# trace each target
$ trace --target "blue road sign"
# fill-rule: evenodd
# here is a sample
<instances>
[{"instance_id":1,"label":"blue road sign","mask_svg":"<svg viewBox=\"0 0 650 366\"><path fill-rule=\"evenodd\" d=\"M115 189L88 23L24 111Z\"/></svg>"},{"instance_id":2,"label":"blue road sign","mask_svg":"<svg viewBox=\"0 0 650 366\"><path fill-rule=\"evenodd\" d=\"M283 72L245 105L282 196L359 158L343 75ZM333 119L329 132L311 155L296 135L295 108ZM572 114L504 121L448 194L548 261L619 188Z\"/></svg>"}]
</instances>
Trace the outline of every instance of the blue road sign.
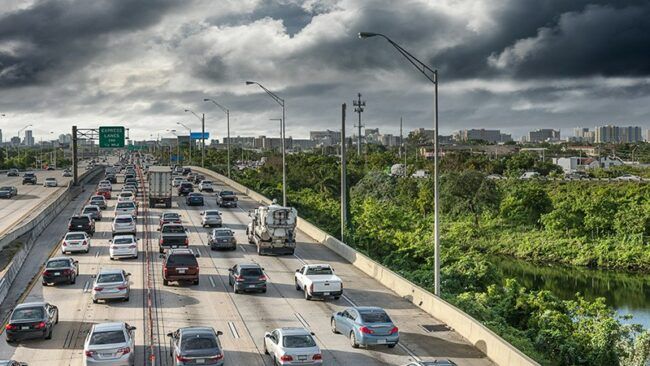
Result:
<instances>
[{"instance_id":1,"label":"blue road sign","mask_svg":"<svg viewBox=\"0 0 650 366\"><path fill-rule=\"evenodd\" d=\"M191 139L197 140L202 138L202 133L200 132L192 132L191 135ZM210 135L209 132L205 132L203 135L203 139L209 139Z\"/></svg>"}]
</instances>

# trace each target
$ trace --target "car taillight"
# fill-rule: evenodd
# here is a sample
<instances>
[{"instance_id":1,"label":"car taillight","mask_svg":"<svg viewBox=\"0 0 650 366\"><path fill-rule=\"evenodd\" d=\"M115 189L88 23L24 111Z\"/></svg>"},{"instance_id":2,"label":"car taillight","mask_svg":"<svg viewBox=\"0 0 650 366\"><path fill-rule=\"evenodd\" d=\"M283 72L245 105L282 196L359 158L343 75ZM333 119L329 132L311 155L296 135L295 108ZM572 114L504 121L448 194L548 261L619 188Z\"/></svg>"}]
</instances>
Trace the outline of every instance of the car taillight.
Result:
<instances>
[{"instance_id":1,"label":"car taillight","mask_svg":"<svg viewBox=\"0 0 650 366\"><path fill-rule=\"evenodd\" d=\"M14 330L18 328L16 325L11 324L7 324L5 328L7 329L5 330Z\"/></svg>"},{"instance_id":2,"label":"car taillight","mask_svg":"<svg viewBox=\"0 0 650 366\"><path fill-rule=\"evenodd\" d=\"M85 351L85 355L88 357L94 357L95 351L87 350L89 351Z\"/></svg>"},{"instance_id":3,"label":"car taillight","mask_svg":"<svg viewBox=\"0 0 650 366\"><path fill-rule=\"evenodd\" d=\"M284 362L287 361L293 361L293 357L289 355L284 355L280 357L280 360Z\"/></svg>"},{"instance_id":4,"label":"car taillight","mask_svg":"<svg viewBox=\"0 0 650 366\"><path fill-rule=\"evenodd\" d=\"M62 247L63 245L64 247L68 245L67 242L63 241L62 243Z\"/></svg>"},{"instance_id":5,"label":"car taillight","mask_svg":"<svg viewBox=\"0 0 650 366\"><path fill-rule=\"evenodd\" d=\"M45 322L39 322L36 326L36 327L34 328L39 329L45 328L46 324Z\"/></svg>"},{"instance_id":6,"label":"car taillight","mask_svg":"<svg viewBox=\"0 0 650 366\"><path fill-rule=\"evenodd\" d=\"M160 238L159 240L159 244L163 245L162 244L164 243L163 238Z\"/></svg>"},{"instance_id":7,"label":"car taillight","mask_svg":"<svg viewBox=\"0 0 650 366\"><path fill-rule=\"evenodd\" d=\"M241 276L236 276L235 279L237 282L241 282L244 281L244 278Z\"/></svg>"},{"instance_id":8,"label":"car taillight","mask_svg":"<svg viewBox=\"0 0 650 366\"><path fill-rule=\"evenodd\" d=\"M87 241L85 239L82 243L82 245L87 245Z\"/></svg>"},{"instance_id":9,"label":"car taillight","mask_svg":"<svg viewBox=\"0 0 650 366\"><path fill-rule=\"evenodd\" d=\"M72 228L72 224L69 224L68 226L68 230L71 230Z\"/></svg>"},{"instance_id":10,"label":"car taillight","mask_svg":"<svg viewBox=\"0 0 650 366\"><path fill-rule=\"evenodd\" d=\"M189 362L190 360L191 359L178 355L177 354L176 358L178 362Z\"/></svg>"},{"instance_id":11,"label":"car taillight","mask_svg":"<svg viewBox=\"0 0 650 366\"><path fill-rule=\"evenodd\" d=\"M50 272L46 270L42 272L43 276L47 276L50 275Z\"/></svg>"},{"instance_id":12,"label":"car taillight","mask_svg":"<svg viewBox=\"0 0 650 366\"><path fill-rule=\"evenodd\" d=\"M127 289L127 286L123 285L122 286L118 286L117 289L119 290L123 290Z\"/></svg>"},{"instance_id":13,"label":"car taillight","mask_svg":"<svg viewBox=\"0 0 650 366\"><path fill-rule=\"evenodd\" d=\"M98 287L94 287L94 291L99 291L99 292L103 291L103 287L102 287L96 286Z\"/></svg>"},{"instance_id":14,"label":"car taillight","mask_svg":"<svg viewBox=\"0 0 650 366\"><path fill-rule=\"evenodd\" d=\"M136 245L130 245L129 248L136 248Z\"/></svg>"},{"instance_id":15,"label":"car taillight","mask_svg":"<svg viewBox=\"0 0 650 366\"><path fill-rule=\"evenodd\" d=\"M124 348L119 348L117 351L117 353L120 353L124 355L129 353L131 352L130 347L122 347Z\"/></svg>"},{"instance_id":16,"label":"car taillight","mask_svg":"<svg viewBox=\"0 0 650 366\"><path fill-rule=\"evenodd\" d=\"M314 354L312 358L312 360L322 360L322 355L320 354Z\"/></svg>"},{"instance_id":17,"label":"car taillight","mask_svg":"<svg viewBox=\"0 0 650 366\"><path fill-rule=\"evenodd\" d=\"M394 326L390 331L390 334L393 334L398 332L399 331L398 327Z\"/></svg>"},{"instance_id":18,"label":"car taillight","mask_svg":"<svg viewBox=\"0 0 650 366\"><path fill-rule=\"evenodd\" d=\"M187 238L185 238L185 245L189 245L189 239Z\"/></svg>"},{"instance_id":19,"label":"car taillight","mask_svg":"<svg viewBox=\"0 0 650 366\"><path fill-rule=\"evenodd\" d=\"M163 267L163 273L166 275L168 271L168 268L167 267Z\"/></svg>"},{"instance_id":20,"label":"car taillight","mask_svg":"<svg viewBox=\"0 0 650 366\"><path fill-rule=\"evenodd\" d=\"M63 275L67 275L72 273L72 270L68 269L64 269L62 272Z\"/></svg>"},{"instance_id":21,"label":"car taillight","mask_svg":"<svg viewBox=\"0 0 650 366\"><path fill-rule=\"evenodd\" d=\"M259 277L260 282L261 281L265 281L267 280L267 276L265 275L263 275Z\"/></svg>"},{"instance_id":22,"label":"car taillight","mask_svg":"<svg viewBox=\"0 0 650 366\"><path fill-rule=\"evenodd\" d=\"M224 355L221 353L219 354L214 357L210 358L211 361L218 361L224 358Z\"/></svg>"},{"instance_id":23,"label":"car taillight","mask_svg":"<svg viewBox=\"0 0 650 366\"><path fill-rule=\"evenodd\" d=\"M374 332L373 330L369 328L364 326L359 329L361 333L368 334L374 334Z\"/></svg>"}]
</instances>

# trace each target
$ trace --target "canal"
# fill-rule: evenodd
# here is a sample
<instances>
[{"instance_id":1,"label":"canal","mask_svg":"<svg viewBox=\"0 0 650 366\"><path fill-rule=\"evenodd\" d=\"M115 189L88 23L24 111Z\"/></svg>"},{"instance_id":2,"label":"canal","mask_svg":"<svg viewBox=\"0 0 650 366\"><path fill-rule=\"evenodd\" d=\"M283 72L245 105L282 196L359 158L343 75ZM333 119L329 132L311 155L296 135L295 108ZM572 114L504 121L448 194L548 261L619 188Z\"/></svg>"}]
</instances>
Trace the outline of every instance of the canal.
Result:
<instances>
[{"instance_id":1,"label":"canal","mask_svg":"<svg viewBox=\"0 0 650 366\"><path fill-rule=\"evenodd\" d=\"M557 266L559 265L547 266L532 264L521 260L492 257L491 261L499 267L507 278L515 278L529 289L548 290L561 299L572 300L578 292L588 299L592 300L598 297L606 298L606 303L615 309L621 315L633 315L632 319L623 322L642 324L646 329L650 329L650 275L614 271L592 270L584 268Z\"/></svg>"}]
</instances>

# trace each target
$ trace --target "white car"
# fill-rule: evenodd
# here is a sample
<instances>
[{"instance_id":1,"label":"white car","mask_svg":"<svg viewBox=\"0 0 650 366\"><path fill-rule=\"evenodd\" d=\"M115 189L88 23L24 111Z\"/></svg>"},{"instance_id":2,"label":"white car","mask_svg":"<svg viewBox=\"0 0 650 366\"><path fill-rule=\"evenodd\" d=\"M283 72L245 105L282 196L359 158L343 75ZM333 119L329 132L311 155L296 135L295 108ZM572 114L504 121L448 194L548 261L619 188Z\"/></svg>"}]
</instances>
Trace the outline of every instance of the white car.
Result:
<instances>
[{"instance_id":1,"label":"white car","mask_svg":"<svg viewBox=\"0 0 650 366\"><path fill-rule=\"evenodd\" d=\"M113 237L113 239L109 240L110 245L109 250L109 255L111 260L122 258L138 258L138 253L137 240L134 235L117 235Z\"/></svg>"},{"instance_id":2,"label":"white car","mask_svg":"<svg viewBox=\"0 0 650 366\"><path fill-rule=\"evenodd\" d=\"M199 192L205 192L203 191L212 192L214 191L213 184L211 181L206 180L202 180L199 184L198 188Z\"/></svg>"},{"instance_id":3,"label":"white car","mask_svg":"<svg viewBox=\"0 0 650 366\"><path fill-rule=\"evenodd\" d=\"M334 297L334 299L339 299L343 292L343 286L342 281L339 277L335 275L333 268L328 264L308 264L296 270L294 277L295 286L298 291L303 291L306 300L310 300L315 297L323 298L330 297Z\"/></svg>"},{"instance_id":4,"label":"white car","mask_svg":"<svg viewBox=\"0 0 650 366\"><path fill-rule=\"evenodd\" d=\"M129 201L133 201L135 200L135 196L132 191L122 191L118 196L118 202Z\"/></svg>"},{"instance_id":5,"label":"white car","mask_svg":"<svg viewBox=\"0 0 650 366\"><path fill-rule=\"evenodd\" d=\"M92 289L92 297L93 303L98 303L99 300L110 300L119 299L125 301L129 301L130 297L130 282L129 280L130 274L121 269L111 268L105 268L99 270L98 274L96 275Z\"/></svg>"},{"instance_id":6,"label":"white car","mask_svg":"<svg viewBox=\"0 0 650 366\"><path fill-rule=\"evenodd\" d=\"M519 177L519 179L525 180L539 178L540 176L541 175L537 172L531 171L533 172L526 172Z\"/></svg>"},{"instance_id":7,"label":"white car","mask_svg":"<svg viewBox=\"0 0 650 366\"><path fill-rule=\"evenodd\" d=\"M137 215L137 205L132 201L124 201L120 202L118 201L114 210L115 216L128 214L135 218Z\"/></svg>"},{"instance_id":8,"label":"white car","mask_svg":"<svg viewBox=\"0 0 650 366\"><path fill-rule=\"evenodd\" d=\"M207 210L200 213L201 217L201 223L202 227L214 227L212 226L220 227L222 226L222 222L221 213L217 210Z\"/></svg>"},{"instance_id":9,"label":"white car","mask_svg":"<svg viewBox=\"0 0 650 366\"><path fill-rule=\"evenodd\" d=\"M61 251L63 254L75 252L81 252L88 253L90 249L91 241L90 237L87 233L82 231L76 232L68 232L65 236L62 241L61 247Z\"/></svg>"},{"instance_id":10,"label":"white car","mask_svg":"<svg viewBox=\"0 0 650 366\"><path fill-rule=\"evenodd\" d=\"M181 176L176 176L175 178L174 176L172 183L173 187L178 187L182 181L183 182L185 179L185 178Z\"/></svg>"},{"instance_id":11,"label":"white car","mask_svg":"<svg viewBox=\"0 0 650 366\"><path fill-rule=\"evenodd\" d=\"M118 234L130 234L135 235L137 231L136 221L132 215L128 214L119 214L121 215L116 215L113 221L112 226L112 235L115 236Z\"/></svg>"},{"instance_id":12,"label":"white car","mask_svg":"<svg viewBox=\"0 0 650 366\"><path fill-rule=\"evenodd\" d=\"M627 181L640 182L641 180L642 179L638 176L629 174L625 174L615 178L615 180L620 181Z\"/></svg>"},{"instance_id":13,"label":"white car","mask_svg":"<svg viewBox=\"0 0 650 366\"><path fill-rule=\"evenodd\" d=\"M313 337L314 334L303 328L293 328L287 327L285 328L279 328L265 334L264 339L264 350L265 354L270 354L272 358L275 362L281 362L282 365L322 365L322 353L319 347L316 343Z\"/></svg>"},{"instance_id":14,"label":"white car","mask_svg":"<svg viewBox=\"0 0 650 366\"><path fill-rule=\"evenodd\" d=\"M107 180L103 180L99 182L98 185L101 188L107 188L111 190L112 190L112 184Z\"/></svg>"},{"instance_id":15,"label":"white car","mask_svg":"<svg viewBox=\"0 0 650 366\"><path fill-rule=\"evenodd\" d=\"M123 322L117 322L113 323L102 323L93 325L84 342L83 365L87 366L106 365L128 365L130 366L135 364L135 338L134 331L137 328Z\"/></svg>"},{"instance_id":16,"label":"white car","mask_svg":"<svg viewBox=\"0 0 650 366\"><path fill-rule=\"evenodd\" d=\"M50 177L46 178L45 178L43 186L46 187L57 187L58 185L56 178Z\"/></svg>"}]
</instances>

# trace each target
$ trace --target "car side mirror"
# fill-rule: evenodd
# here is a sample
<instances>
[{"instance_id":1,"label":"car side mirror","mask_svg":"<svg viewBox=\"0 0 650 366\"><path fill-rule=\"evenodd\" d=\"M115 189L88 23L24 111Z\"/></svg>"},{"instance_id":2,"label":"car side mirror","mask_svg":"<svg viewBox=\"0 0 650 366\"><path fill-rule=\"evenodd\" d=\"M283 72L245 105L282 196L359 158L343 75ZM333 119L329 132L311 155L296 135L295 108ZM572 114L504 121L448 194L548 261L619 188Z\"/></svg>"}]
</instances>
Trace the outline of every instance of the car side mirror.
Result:
<instances>
[{"instance_id":1,"label":"car side mirror","mask_svg":"<svg viewBox=\"0 0 650 366\"><path fill-rule=\"evenodd\" d=\"M126 276L131 276L131 273L127 273Z\"/></svg>"},{"instance_id":2,"label":"car side mirror","mask_svg":"<svg viewBox=\"0 0 650 366\"><path fill-rule=\"evenodd\" d=\"M295 272L298 272L296 273L300 272L300 269L296 269Z\"/></svg>"},{"instance_id":3,"label":"car side mirror","mask_svg":"<svg viewBox=\"0 0 650 366\"><path fill-rule=\"evenodd\" d=\"M167 337L173 337L173 333L171 332L169 333L167 333Z\"/></svg>"},{"instance_id":4,"label":"car side mirror","mask_svg":"<svg viewBox=\"0 0 650 366\"><path fill-rule=\"evenodd\" d=\"M97 276L98 275L95 274L91 275L91 278L96 278Z\"/></svg>"},{"instance_id":5,"label":"car side mirror","mask_svg":"<svg viewBox=\"0 0 650 366\"><path fill-rule=\"evenodd\" d=\"M271 334L269 333L265 333L265 338L270 338L271 336Z\"/></svg>"},{"instance_id":6,"label":"car side mirror","mask_svg":"<svg viewBox=\"0 0 650 366\"><path fill-rule=\"evenodd\" d=\"M338 312L336 313L338 316L342 316L344 314L342 312Z\"/></svg>"},{"instance_id":7,"label":"car side mirror","mask_svg":"<svg viewBox=\"0 0 650 366\"><path fill-rule=\"evenodd\" d=\"M109 243L113 243L111 242L114 240L110 239L108 241Z\"/></svg>"},{"instance_id":8,"label":"car side mirror","mask_svg":"<svg viewBox=\"0 0 650 366\"><path fill-rule=\"evenodd\" d=\"M230 272L233 272L233 269L232 268L228 268L229 273Z\"/></svg>"},{"instance_id":9,"label":"car side mirror","mask_svg":"<svg viewBox=\"0 0 650 366\"><path fill-rule=\"evenodd\" d=\"M310 332L311 335L314 336L315 336L315 333L314 332Z\"/></svg>"},{"instance_id":10,"label":"car side mirror","mask_svg":"<svg viewBox=\"0 0 650 366\"><path fill-rule=\"evenodd\" d=\"M217 331L216 335L217 333L217 336L222 336L223 334L223 332L221 331Z\"/></svg>"},{"instance_id":11,"label":"car side mirror","mask_svg":"<svg viewBox=\"0 0 650 366\"><path fill-rule=\"evenodd\" d=\"M134 326L130 326L129 325L128 330L132 331L138 329Z\"/></svg>"},{"instance_id":12,"label":"car side mirror","mask_svg":"<svg viewBox=\"0 0 650 366\"><path fill-rule=\"evenodd\" d=\"M164 259L165 257L165 255L164 254L160 254L159 257L160 259Z\"/></svg>"}]
</instances>

